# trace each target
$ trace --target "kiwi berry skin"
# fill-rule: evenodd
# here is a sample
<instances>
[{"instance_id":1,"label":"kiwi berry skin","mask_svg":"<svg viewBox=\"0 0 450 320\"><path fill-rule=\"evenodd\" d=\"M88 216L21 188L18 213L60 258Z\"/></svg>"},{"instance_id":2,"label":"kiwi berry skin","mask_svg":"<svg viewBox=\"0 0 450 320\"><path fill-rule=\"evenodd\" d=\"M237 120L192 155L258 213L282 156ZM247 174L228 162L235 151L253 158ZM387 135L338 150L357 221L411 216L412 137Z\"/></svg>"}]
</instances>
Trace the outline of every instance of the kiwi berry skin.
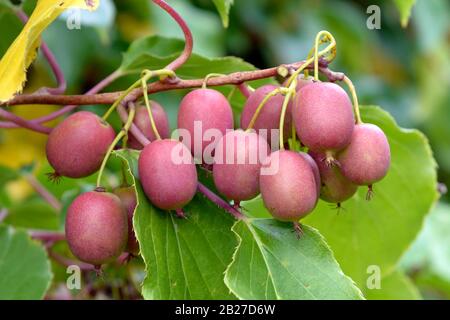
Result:
<instances>
[{"instance_id":1,"label":"kiwi berry skin","mask_svg":"<svg viewBox=\"0 0 450 320\"><path fill-rule=\"evenodd\" d=\"M269 99L263 107L258 115L253 127L257 132L266 138L269 145L272 145L272 130L278 130L284 97L283 95L277 94ZM245 104L241 115L240 124L242 129L247 129L258 107L268 93L280 87L275 85L264 85L252 92ZM290 103L286 112L284 127L284 137L287 138L290 133L292 121L291 109L292 107ZM265 135L262 135L261 129L267 129ZM278 133L274 138L278 141Z\"/></svg>"},{"instance_id":2,"label":"kiwi berry skin","mask_svg":"<svg viewBox=\"0 0 450 320\"><path fill-rule=\"evenodd\" d=\"M283 221L290 221L295 222L309 214L315 207L318 199L316 178L309 162L297 152L285 150L281 150L272 153L267 164L263 166L269 165L278 166L277 173L270 175L260 175L260 185L262 198L265 206L274 218Z\"/></svg>"},{"instance_id":3,"label":"kiwi berry skin","mask_svg":"<svg viewBox=\"0 0 450 320\"><path fill-rule=\"evenodd\" d=\"M214 159L213 172L213 177L216 189L228 199L237 202L254 198L259 194L259 175L261 164L265 161L270 149L265 139L253 131L247 133L241 129L229 132L218 142ZM231 155L226 152L231 149ZM227 163L226 159L233 159ZM253 154L253 159L249 156ZM238 159L243 159L243 161L238 161ZM234 147L231 147L232 142Z\"/></svg>"},{"instance_id":4,"label":"kiwi berry skin","mask_svg":"<svg viewBox=\"0 0 450 320\"><path fill-rule=\"evenodd\" d=\"M99 169L108 149L115 137L115 133L113 129L110 125L95 114L87 111L80 111L69 116L53 129L49 135L46 147L46 155L50 164L54 169L56 175L74 178L80 178L88 176L94 173Z\"/></svg>"},{"instance_id":5,"label":"kiwi berry skin","mask_svg":"<svg viewBox=\"0 0 450 320\"><path fill-rule=\"evenodd\" d=\"M234 125L233 114L230 103L223 94L216 90L205 88L190 91L181 101L178 113L178 129L186 129L190 134L191 138L190 144L186 145L191 151L195 158L203 160L203 152L207 146L211 144L215 145L219 141L204 141L202 137L198 137L194 131L195 121L201 122L203 136L208 129L218 129L222 136L229 130L233 129ZM195 147L195 141L200 141L197 139L201 139L201 149Z\"/></svg>"},{"instance_id":6,"label":"kiwi berry skin","mask_svg":"<svg viewBox=\"0 0 450 320\"><path fill-rule=\"evenodd\" d=\"M325 82L315 82L302 87L296 96L292 110L293 118L297 134L302 143L311 150L318 152L336 152L346 147L350 142L355 122L352 109L352 104L346 92L339 86L333 83Z\"/></svg>"},{"instance_id":7,"label":"kiwi berry skin","mask_svg":"<svg viewBox=\"0 0 450 320\"><path fill-rule=\"evenodd\" d=\"M313 157L309 154L304 152L299 152L298 154L306 160L309 164L314 174L316 185L316 190L318 195L320 194L321 186L321 176L318 164L316 162Z\"/></svg>"},{"instance_id":8,"label":"kiwi berry skin","mask_svg":"<svg viewBox=\"0 0 450 320\"><path fill-rule=\"evenodd\" d=\"M352 197L356 193L358 186L352 182L342 175L340 168L337 166L330 166L325 163L325 155L316 153L310 151L309 153L315 161L319 169L321 180L320 198L326 202L335 203L340 203Z\"/></svg>"},{"instance_id":9,"label":"kiwi berry skin","mask_svg":"<svg viewBox=\"0 0 450 320\"><path fill-rule=\"evenodd\" d=\"M66 238L70 249L75 256L82 261L98 266L115 260L124 250L127 244L128 232L127 213L119 198L112 193L104 192L91 191L82 194L75 199L69 207L67 212L65 228Z\"/></svg>"},{"instance_id":10,"label":"kiwi berry skin","mask_svg":"<svg viewBox=\"0 0 450 320\"><path fill-rule=\"evenodd\" d=\"M197 170L189 150L185 145L178 141L169 139L157 140L147 145L141 152L138 163L139 177L140 181L145 192L150 201L156 206L161 209L168 210L173 210L180 209L192 200L196 192L198 183ZM181 153L187 158L187 162L177 163L173 157Z\"/></svg>"},{"instance_id":11,"label":"kiwi berry skin","mask_svg":"<svg viewBox=\"0 0 450 320\"><path fill-rule=\"evenodd\" d=\"M128 224L128 239L126 249L126 251L134 255L139 255L139 244L136 237L133 226L133 219L134 213L137 203L134 187L122 187L114 190L113 193L118 196L121 201L127 212Z\"/></svg>"},{"instance_id":12,"label":"kiwi berry skin","mask_svg":"<svg viewBox=\"0 0 450 320\"><path fill-rule=\"evenodd\" d=\"M351 181L358 185L370 185L383 179L386 175L389 169L391 159L389 142L383 131L377 125L366 123L356 125L349 146L340 152L337 157L343 175Z\"/></svg>"},{"instance_id":13,"label":"kiwi berry skin","mask_svg":"<svg viewBox=\"0 0 450 320\"><path fill-rule=\"evenodd\" d=\"M158 103L154 101L150 101L152 115L154 119L156 127L161 138L164 139L169 138L170 134L170 127L168 118L167 114L162 106ZM136 114L133 122L142 132L146 138L150 141L156 140L155 134L152 128L149 116L148 111L145 105L139 105L136 109ZM143 147L130 131L128 137L128 147L134 149L140 150L144 148Z\"/></svg>"}]
</instances>

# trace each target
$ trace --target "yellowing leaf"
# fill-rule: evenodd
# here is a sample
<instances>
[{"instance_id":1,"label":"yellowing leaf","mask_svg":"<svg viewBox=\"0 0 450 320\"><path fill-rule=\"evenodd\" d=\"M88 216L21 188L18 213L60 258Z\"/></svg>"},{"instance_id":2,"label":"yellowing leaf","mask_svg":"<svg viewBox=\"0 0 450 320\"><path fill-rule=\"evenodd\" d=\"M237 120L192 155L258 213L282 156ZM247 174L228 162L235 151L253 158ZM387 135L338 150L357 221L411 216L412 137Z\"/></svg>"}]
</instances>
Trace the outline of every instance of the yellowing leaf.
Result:
<instances>
[{"instance_id":1,"label":"yellowing leaf","mask_svg":"<svg viewBox=\"0 0 450 320\"><path fill-rule=\"evenodd\" d=\"M26 70L34 60L36 58L37 50L40 44L40 38L41 34L48 26L55 19L65 10L69 8L78 8L91 10L95 10L98 6L100 0L62 0L58 1L52 0L39 0L29 20L3 57L0 62L0 102L5 102L12 98L16 93L20 93L26 80Z\"/></svg>"}]
</instances>

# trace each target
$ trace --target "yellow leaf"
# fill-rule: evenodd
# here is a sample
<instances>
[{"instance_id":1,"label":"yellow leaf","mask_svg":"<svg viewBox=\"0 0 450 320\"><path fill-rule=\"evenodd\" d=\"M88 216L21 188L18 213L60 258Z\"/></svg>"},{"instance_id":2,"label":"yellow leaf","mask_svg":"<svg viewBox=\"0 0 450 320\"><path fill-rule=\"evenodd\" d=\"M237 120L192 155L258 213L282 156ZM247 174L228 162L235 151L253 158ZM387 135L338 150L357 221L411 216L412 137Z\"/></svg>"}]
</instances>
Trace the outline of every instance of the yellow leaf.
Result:
<instances>
[{"instance_id":1,"label":"yellow leaf","mask_svg":"<svg viewBox=\"0 0 450 320\"><path fill-rule=\"evenodd\" d=\"M65 10L69 8L78 8L90 10L95 10L99 4L99 0L39 0L30 18L19 35L11 45L0 61L0 102L5 102L11 99L14 95L22 91L26 78L26 70L34 60L36 58L37 50L40 45L40 38L41 34L48 26L53 21Z\"/></svg>"}]
</instances>

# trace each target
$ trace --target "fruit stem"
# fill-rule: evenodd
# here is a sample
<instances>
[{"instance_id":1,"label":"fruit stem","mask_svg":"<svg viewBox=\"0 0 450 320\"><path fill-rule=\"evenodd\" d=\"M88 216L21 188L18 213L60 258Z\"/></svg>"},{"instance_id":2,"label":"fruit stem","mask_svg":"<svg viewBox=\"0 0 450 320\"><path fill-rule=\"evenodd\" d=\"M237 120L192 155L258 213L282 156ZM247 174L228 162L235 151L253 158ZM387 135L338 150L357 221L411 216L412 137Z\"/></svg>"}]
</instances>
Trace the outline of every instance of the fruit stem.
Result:
<instances>
[{"instance_id":1,"label":"fruit stem","mask_svg":"<svg viewBox=\"0 0 450 320\"><path fill-rule=\"evenodd\" d=\"M147 82L150 78L154 77L158 77L162 78L169 77L175 78L176 74L172 71L167 69L163 69L152 71L146 69L142 71L141 77L128 88L120 94L119 98L115 100L113 104L104 115L102 118L106 121L111 114L118 106L132 91L140 86L142 81L144 80ZM147 87L144 91L147 92Z\"/></svg>"},{"instance_id":2,"label":"fruit stem","mask_svg":"<svg viewBox=\"0 0 450 320\"><path fill-rule=\"evenodd\" d=\"M336 54L336 42L334 38L331 34L331 33L325 30L322 30L317 34L315 39L314 54L314 78L317 82L320 79L318 78L319 72L319 56L323 55L327 54L331 52L331 57L332 58L326 59L330 61L333 60ZM318 49L321 44L328 42L329 40L330 44L327 48L328 49L324 53L319 55ZM324 36L323 38L321 37Z\"/></svg>"},{"instance_id":3,"label":"fruit stem","mask_svg":"<svg viewBox=\"0 0 450 320\"><path fill-rule=\"evenodd\" d=\"M122 101L131 91L141 85L141 79L139 79L128 88L120 94L119 98L115 100L113 104L112 105L103 116L102 119L106 121L107 119Z\"/></svg>"},{"instance_id":4,"label":"fruit stem","mask_svg":"<svg viewBox=\"0 0 450 320\"><path fill-rule=\"evenodd\" d=\"M150 143L150 142L140 129L133 123L132 124L129 131L135 137L138 142L144 146L145 146ZM123 104L120 104L117 109L119 115L121 119L124 124L127 122L128 118L128 113ZM129 107L135 103L131 102L131 100L128 104L128 108Z\"/></svg>"},{"instance_id":5,"label":"fruit stem","mask_svg":"<svg viewBox=\"0 0 450 320\"><path fill-rule=\"evenodd\" d=\"M253 127L261 111L264 106L268 101L270 98L282 92L281 88L277 88L267 94L258 106L246 130L247 132L251 130Z\"/></svg>"},{"instance_id":6,"label":"fruit stem","mask_svg":"<svg viewBox=\"0 0 450 320\"><path fill-rule=\"evenodd\" d=\"M344 83L345 82L349 89L351 93L353 101L353 105L354 109L355 117L356 124L361 124L363 123L361 119L359 104L358 99L356 92L356 90L352 81L346 76L344 76L343 79Z\"/></svg>"},{"instance_id":7,"label":"fruit stem","mask_svg":"<svg viewBox=\"0 0 450 320\"><path fill-rule=\"evenodd\" d=\"M96 183L97 188L101 188L101 178L107 162L113 150L116 145L124 136L128 134L128 131L132 124L134 119L135 113L135 108L134 104L130 104L130 107L128 119L124 126L117 135L109 147L101 165L98 175L97 180L97 185Z\"/></svg>"},{"instance_id":8,"label":"fruit stem","mask_svg":"<svg viewBox=\"0 0 450 320\"><path fill-rule=\"evenodd\" d=\"M202 89L206 89L207 87L207 83L210 78L215 77L219 77L224 76L224 74L216 73L211 73L207 75L204 79L202 85Z\"/></svg>"},{"instance_id":9,"label":"fruit stem","mask_svg":"<svg viewBox=\"0 0 450 320\"><path fill-rule=\"evenodd\" d=\"M295 94L295 88L297 84L297 80L295 80L291 85L291 86L288 90L288 92L284 99L281 112L279 124L279 136L280 150L284 150L284 125L287 108L290 100Z\"/></svg>"},{"instance_id":10,"label":"fruit stem","mask_svg":"<svg viewBox=\"0 0 450 320\"><path fill-rule=\"evenodd\" d=\"M142 78L142 87L144 98L146 109L147 109L151 125L153 131L157 140L161 140L161 137L157 129L156 124L153 117L151 109L150 103L147 92L147 83L144 78L143 80Z\"/></svg>"},{"instance_id":11,"label":"fruit stem","mask_svg":"<svg viewBox=\"0 0 450 320\"><path fill-rule=\"evenodd\" d=\"M234 95L236 91L237 87L235 85L230 91L228 95L227 96L227 100L230 101Z\"/></svg>"},{"instance_id":12,"label":"fruit stem","mask_svg":"<svg viewBox=\"0 0 450 320\"><path fill-rule=\"evenodd\" d=\"M331 56L328 60L330 61L334 59L335 53L336 42L333 36L327 31L321 31L318 35L321 33L325 33L327 37L327 40L330 40L330 43L327 47L320 51L312 57L308 58L295 72L293 72L287 82L286 87L290 87L292 83L304 69L310 65L310 64L315 62L315 57L319 57L331 52ZM318 68L318 63L317 66Z\"/></svg>"},{"instance_id":13,"label":"fruit stem","mask_svg":"<svg viewBox=\"0 0 450 320\"><path fill-rule=\"evenodd\" d=\"M284 88L287 90L287 94L283 102L282 111L280 117L280 121L279 126L280 132L279 139L280 145L280 149L283 150L284 148L284 120L287 109L288 103L292 96L295 96L296 92L297 82L297 78L300 73L311 64L313 58L310 58L301 65L291 76L288 80L287 84L287 88Z\"/></svg>"}]
</instances>

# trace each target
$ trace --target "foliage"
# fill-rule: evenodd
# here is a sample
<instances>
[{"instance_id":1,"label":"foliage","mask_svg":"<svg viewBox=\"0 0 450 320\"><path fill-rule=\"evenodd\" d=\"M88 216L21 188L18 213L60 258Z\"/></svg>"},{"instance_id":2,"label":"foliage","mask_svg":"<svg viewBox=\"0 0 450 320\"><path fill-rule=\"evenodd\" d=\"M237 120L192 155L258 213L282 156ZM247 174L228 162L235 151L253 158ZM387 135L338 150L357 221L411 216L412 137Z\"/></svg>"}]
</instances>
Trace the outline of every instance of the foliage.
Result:
<instances>
[{"instance_id":1,"label":"foliage","mask_svg":"<svg viewBox=\"0 0 450 320\"><path fill-rule=\"evenodd\" d=\"M134 282L145 299L385 299L450 298L450 282L448 272L448 205L441 204L427 217L437 200L437 167L427 139L420 131L401 128L419 126L428 134L441 167L440 177L449 182L448 141L442 138L448 131L446 72L449 66L448 41L443 40L449 29L445 2L439 1L434 5L408 0L397 0L382 4L383 29L378 33L365 30L364 11L352 2L324 2L314 7L305 2L288 1L270 4L258 1L214 0L210 3L174 1L174 5L193 27L196 45L194 54L176 72L181 79L203 78L211 72L225 74L240 71L253 71L260 67L295 61L309 50L310 40L317 31L326 28L332 30L339 42L339 54L333 66L353 76L361 101L380 104L394 115L376 107L362 107L363 120L380 126L389 138L392 154L392 164L389 175L375 186L375 198L367 203L364 187L338 211L321 201L316 209L303 223L304 236L297 240L290 224L275 221L267 212L260 198L244 203L244 212L249 218L238 221L199 193L185 209L188 218L184 220L154 207L144 195L137 172L137 151L115 151L108 164L105 185L109 190L119 185L122 166L127 170L125 178L135 186L138 203L133 223L140 245L142 260L138 257L125 267L108 266L109 277L121 284ZM27 77L26 91L52 84L48 67L36 53L42 34L60 62L69 84L69 92L80 92L116 68L121 77L107 91L124 89L139 76L142 69L160 69L177 57L184 47L184 41L161 34L179 35L178 27L147 1L107 1L94 16L82 13L91 19L78 31L65 30L64 22L68 14L56 19L63 10L73 6L87 7L84 1L65 1L64 7L57 8L51 1L26 1L25 10L35 9L29 23L23 28L13 12L16 8L7 1L0 1L0 29L5 31L0 40L0 102L21 91ZM46 175L52 168L41 158L45 140L20 130L7 132L2 129L0 135L0 299L38 299L55 294L55 287L66 279L65 269L49 258L43 245L31 239L25 229L61 232L68 206L79 193L93 189L96 176L77 180L65 179L59 184L49 183ZM62 202L61 214L37 196L18 169L32 160L39 164L34 173L41 184ZM152 97L167 107L171 124L175 128L177 106L185 90L157 94ZM216 88L229 97L237 120L246 97L229 85ZM381 288L368 289L369 267L375 265L381 269ZM406 43L404 31L396 27L389 10L399 10L402 26L415 37L412 45ZM16 113L31 118L47 113L26 106L10 108ZM214 190L211 176L203 170L200 174L202 183ZM57 253L71 257L66 244L54 248ZM249 82L253 88L278 79L265 79ZM226 32L213 25L218 19L214 10L218 11ZM436 14L436 28L425 27ZM101 106L87 106L100 114L104 111ZM84 281L98 284L88 275Z\"/></svg>"}]
</instances>

